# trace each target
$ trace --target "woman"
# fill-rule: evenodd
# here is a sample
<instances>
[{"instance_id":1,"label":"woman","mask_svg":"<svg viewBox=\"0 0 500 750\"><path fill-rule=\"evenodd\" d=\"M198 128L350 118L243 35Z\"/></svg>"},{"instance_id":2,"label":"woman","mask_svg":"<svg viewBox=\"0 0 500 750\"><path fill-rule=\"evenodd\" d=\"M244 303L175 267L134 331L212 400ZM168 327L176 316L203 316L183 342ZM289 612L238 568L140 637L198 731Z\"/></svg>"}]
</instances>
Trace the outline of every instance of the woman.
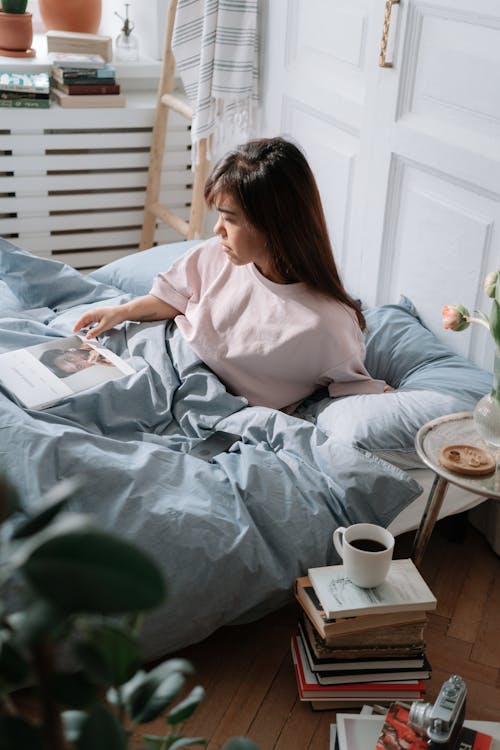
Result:
<instances>
[{"instance_id":1,"label":"woman","mask_svg":"<svg viewBox=\"0 0 500 750\"><path fill-rule=\"evenodd\" d=\"M73 331L95 324L86 335L89 339L126 320L151 321L175 318L176 325L195 351L235 395L244 396L250 403L290 411L319 386L327 386L331 396L384 392L385 382L372 380L364 365L364 318L356 302L345 291L335 265L317 185L303 153L293 144L281 138L254 140L228 154L214 167L205 187L205 201L218 212L214 238L201 244L174 263L168 271L157 275L149 294L120 306L96 308L81 316Z\"/></svg>"}]
</instances>

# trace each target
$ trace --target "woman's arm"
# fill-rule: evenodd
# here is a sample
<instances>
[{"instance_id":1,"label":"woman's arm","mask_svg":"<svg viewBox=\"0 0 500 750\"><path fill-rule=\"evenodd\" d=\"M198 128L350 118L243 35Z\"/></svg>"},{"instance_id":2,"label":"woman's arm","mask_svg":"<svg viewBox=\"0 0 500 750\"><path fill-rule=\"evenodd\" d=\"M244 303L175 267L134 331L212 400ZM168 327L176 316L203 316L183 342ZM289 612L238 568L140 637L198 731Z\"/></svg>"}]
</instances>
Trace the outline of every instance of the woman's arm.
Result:
<instances>
[{"instance_id":1,"label":"woman's arm","mask_svg":"<svg viewBox=\"0 0 500 750\"><path fill-rule=\"evenodd\" d=\"M167 303L152 295L149 294L122 305L95 308L83 314L73 327L73 333L90 325L95 324L87 333L85 339L91 339L102 333L127 320L143 322L171 319L179 315L180 311Z\"/></svg>"}]
</instances>

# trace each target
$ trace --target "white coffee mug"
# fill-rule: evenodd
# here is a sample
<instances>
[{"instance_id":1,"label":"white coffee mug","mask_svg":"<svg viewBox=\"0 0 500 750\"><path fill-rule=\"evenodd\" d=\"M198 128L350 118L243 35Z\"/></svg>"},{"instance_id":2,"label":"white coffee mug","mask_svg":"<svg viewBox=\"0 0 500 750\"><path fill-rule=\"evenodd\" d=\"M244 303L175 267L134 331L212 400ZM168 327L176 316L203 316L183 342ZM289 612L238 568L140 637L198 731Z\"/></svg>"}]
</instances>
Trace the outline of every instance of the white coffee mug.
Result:
<instances>
[{"instance_id":1,"label":"white coffee mug","mask_svg":"<svg viewBox=\"0 0 500 750\"><path fill-rule=\"evenodd\" d=\"M367 523L360 523L345 527L338 527L333 534L333 541L335 548L342 559L347 577L356 585L363 588L370 588L378 586L386 579L392 559L394 546L394 537L388 530L378 525Z\"/></svg>"}]
</instances>

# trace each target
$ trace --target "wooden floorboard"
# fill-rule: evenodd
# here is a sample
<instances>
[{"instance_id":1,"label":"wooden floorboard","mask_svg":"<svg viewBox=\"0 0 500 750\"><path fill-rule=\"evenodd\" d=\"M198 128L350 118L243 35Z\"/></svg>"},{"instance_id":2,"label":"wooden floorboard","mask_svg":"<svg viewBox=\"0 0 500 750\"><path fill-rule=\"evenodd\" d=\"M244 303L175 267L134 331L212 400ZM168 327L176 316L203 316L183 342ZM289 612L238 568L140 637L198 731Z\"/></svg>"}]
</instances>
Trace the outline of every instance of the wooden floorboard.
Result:
<instances>
[{"instance_id":1,"label":"wooden floorboard","mask_svg":"<svg viewBox=\"0 0 500 750\"><path fill-rule=\"evenodd\" d=\"M290 651L290 636L295 631L299 610L294 603L255 623L222 629L206 640L182 651L181 655L191 660L197 670L197 678L207 691L207 698L181 730L186 734L206 736L209 750L220 750L229 737L243 734L254 740L262 750L328 750L330 723L335 722L335 711L315 712L298 698ZM426 634L428 656L433 668L432 677L427 683L426 700L434 700L443 682L454 672L463 676L468 687L467 718L500 721L500 561L482 536L467 524L465 538L461 543L451 541L437 528L432 537L422 565L422 573L438 600L437 611L430 613ZM412 534L399 538L395 556L404 557L410 555ZM155 722L148 729L163 730L163 722ZM141 747L138 735L133 742L136 749Z\"/></svg>"}]
</instances>

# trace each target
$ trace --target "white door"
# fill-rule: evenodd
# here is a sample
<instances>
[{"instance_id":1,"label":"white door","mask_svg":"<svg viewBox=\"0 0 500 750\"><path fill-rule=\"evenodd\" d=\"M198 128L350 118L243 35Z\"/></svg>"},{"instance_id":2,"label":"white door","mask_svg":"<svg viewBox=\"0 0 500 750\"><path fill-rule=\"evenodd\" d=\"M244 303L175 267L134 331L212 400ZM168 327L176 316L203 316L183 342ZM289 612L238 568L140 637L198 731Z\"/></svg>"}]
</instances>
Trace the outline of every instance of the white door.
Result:
<instances>
[{"instance_id":1,"label":"white door","mask_svg":"<svg viewBox=\"0 0 500 750\"><path fill-rule=\"evenodd\" d=\"M489 312L489 302L481 288L486 272L500 267L500 5L497 0L401 0L398 6L382 0L271 0L266 5L265 22L264 85L267 132L283 132L297 139L303 146L318 177L338 261L349 289L370 305L397 301L401 293L413 300L425 323L450 345L490 369L492 365L493 342L483 329L457 335L441 331L441 306L457 302ZM382 69L378 63L383 39L387 42L386 57L394 66Z\"/></svg>"}]
</instances>

